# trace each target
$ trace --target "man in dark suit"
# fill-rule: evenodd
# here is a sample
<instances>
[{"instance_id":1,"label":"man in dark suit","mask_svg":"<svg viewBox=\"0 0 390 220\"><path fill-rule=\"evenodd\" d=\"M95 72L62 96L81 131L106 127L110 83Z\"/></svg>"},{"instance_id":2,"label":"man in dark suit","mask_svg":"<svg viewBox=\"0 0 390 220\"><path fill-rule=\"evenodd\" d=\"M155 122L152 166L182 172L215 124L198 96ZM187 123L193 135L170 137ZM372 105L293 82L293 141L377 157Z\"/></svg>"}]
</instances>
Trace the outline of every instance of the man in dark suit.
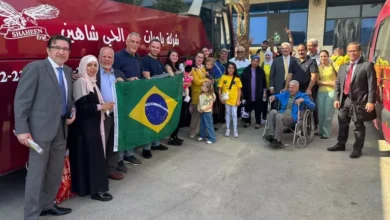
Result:
<instances>
[{"instance_id":1,"label":"man in dark suit","mask_svg":"<svg viewBox=\"0 0 390 220\"><path fill-rule=\"evenodd\" d=\"M335 146L328 148L328 151L345 151L345 146L348 139L350 121L353 120L355 127L354 131L355 135L355 142L353 146L353 151L350 156L350 158L358 158L361 156L365 138L365 127L364 122L375 119L376 116L374 108L374 104L376 100L377 81L373 63L364 61L361 57L362 50L360 44L356 42L348 44L347 51L350 57L350 63L342 65L339 70L336 82L336 90L334 106L335 108L339 109L338 122L339 120L339 127L338 142Z\"/></svg>"},{"instance_id":2,"label":"man in dark suit","mask_svg":"<svg viewBox=\"0 0 390 220\"><path fill-rule=\"evenodd\" d=\"M34 140L44 151L41 155L31 148L29 154L29 164L25 187L25 197L24 220L37 220L40 215L63 215L71 212L71 209L61 208L53 204L61 182L66 148L66 140L68 132L68 125L74 122L75 118L75 111L72 100L72 69L64 64L68 59L71 47L71 43L70 39L63 36L53 36L48 40L47 48L48 58L30 63L24 67L16 91L14 103L15 127L15 132L20 143L29 147L28 140Z\"/></svg>"},{"instance_id":3,"label":"man in dark suit","mask_svg":"<svg viewBox=\"0 0 390 220\"><path fill-rule=\"evenodd\" d=\"M115 102L112 93L112 88L113 84L119 81L124 81L125 75L119 70L113 68L112 66L114 62L114 52L112 48L108 47L104 47L100 49L99 57L99 61L100 67L97 74L97 84L101 92L104 102ZM122 174L116 170L117 165L119 156L118 153L113 151L114 143L114 113L110 112L110 117L105 117L104 123L105 127L106 147L106 154L108 177L115 180L120 180L124 178Z\"/></svg>"},{"instance_id":4,"label":"man in dark suit","mask_svg":"<svg viewBox=\"0 0 390 220\"><path fill-rule=\"evenodd\" d=\"M291 50L291 45L286 42L281 44L282 50L282 56L275 58L271 66L270 75L270 92L272 93L279 94L281 90L282 90L286 87L289 85L284 83L288 75L289 71L290 64L297 59L290 55L292 48Z\"/></svg>"}]
</instances>

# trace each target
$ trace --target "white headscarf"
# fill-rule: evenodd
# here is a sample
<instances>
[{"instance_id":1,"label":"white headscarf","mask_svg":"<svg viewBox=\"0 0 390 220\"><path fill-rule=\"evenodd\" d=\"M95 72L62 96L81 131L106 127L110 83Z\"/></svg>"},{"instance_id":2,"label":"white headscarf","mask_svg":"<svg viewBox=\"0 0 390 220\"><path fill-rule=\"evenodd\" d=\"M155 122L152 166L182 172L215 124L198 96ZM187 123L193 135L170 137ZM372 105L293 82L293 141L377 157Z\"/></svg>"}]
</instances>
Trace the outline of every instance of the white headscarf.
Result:
<instances>
[{"instance_id":1,"label":"white headscarf","mask_svg":"<svg viewBox=\"0 0 390 220\"><path fill-rule=\"evenodd\" d=\"M266 51L264 54L264 64L266 65L270 65L271 66L273 62L273 53L270 51ZM268 54L270 56L270 60L268 61L266 61L265 56Z\"/></svg>"},{"instance_id":2,"label":"white headscarf","mask_svg":"<svg viewBox=\"0 0 390 220\"><path fill-rule=\"evenodd\" d=\"M96 89L96 91L99 99L99 103L102 104L104 103L101 93L96 83L97 81L96 75L92 77L88 75L87 71L87 67L88 63L94 62L98 63L98 61L96 57L92 55L85 55L81 60L78 69L79 69L79 73L82 77L75 82L80 81L80 82L74 84L73 96L74 100L75 101L76 101L82 97L87 95L91 92L94 93Z\"/></svg>"}]
</instances>

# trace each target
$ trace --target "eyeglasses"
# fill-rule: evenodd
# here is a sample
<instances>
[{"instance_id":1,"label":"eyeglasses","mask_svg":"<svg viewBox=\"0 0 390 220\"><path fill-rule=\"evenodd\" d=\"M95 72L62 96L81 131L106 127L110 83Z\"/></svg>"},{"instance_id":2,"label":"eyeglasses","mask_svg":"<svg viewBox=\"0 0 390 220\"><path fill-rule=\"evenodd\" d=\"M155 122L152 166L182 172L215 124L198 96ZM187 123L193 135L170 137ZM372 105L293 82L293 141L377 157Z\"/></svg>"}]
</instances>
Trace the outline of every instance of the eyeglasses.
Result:
<instances>
[{"instance_id":1,"label":"eyeglasses","mask_svg":"<svg viewBox=\"0 0 390 220\"><path fill-rule=\"evenodd\" d=\"M244 51L237 51L237 53L244 53Z\"/></svg>"},{"instance_id":2,"label":"eyeglasses","mask_svg":"<svg viewBox=\"0 0 390 220\"><path fill-rule=\"evenodd\" d=\"M53 46L49 47L49 48L60 51L63 50L65 52L69 52L70 50L70 48L64 48L57 46Z\"/></svg>"}]
</instances>

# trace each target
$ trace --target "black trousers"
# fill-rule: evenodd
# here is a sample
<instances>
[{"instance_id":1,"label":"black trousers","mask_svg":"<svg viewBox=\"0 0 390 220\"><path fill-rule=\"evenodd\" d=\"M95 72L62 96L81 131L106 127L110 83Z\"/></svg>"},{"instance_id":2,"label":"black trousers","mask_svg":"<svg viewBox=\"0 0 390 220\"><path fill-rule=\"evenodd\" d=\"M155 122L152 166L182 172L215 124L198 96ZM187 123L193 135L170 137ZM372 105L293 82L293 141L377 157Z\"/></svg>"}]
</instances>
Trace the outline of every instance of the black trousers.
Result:
<instances>
[{"instance_id":1,"label":"black trousers","mask_svg":"<svg viewBox=\"0 0 390 220\"><path fill-rule=\"evenodd\" d=\"M344 96L341 105L338 116L339 128L339 132L337 140L339 145L345 146L348 140L349 129L349 125L351 120L352 112L352 103L351 99L347 96ZM364 146L366 127L365 129L364 121L357 121L355 122L354 123L355 127L354 131L355 137L355 142L353 146L354 150L362 150Z\"/></svg>"},{"instance_id":2,"label":"black trousers","mask_svg":"<svg viewBox=\"0 0 390 220\"><path fill-rule=\"evenodd\" d=\"M263 102L261 101L250 101L251 103L250 105L246 105L245 108L245 109L248 113L250 118L243 120L247 123L251 124L251 112L254 111L255 111L255 118L256 124L261 124L261 116L263 109Z\"/></svg>"}]
</instances>

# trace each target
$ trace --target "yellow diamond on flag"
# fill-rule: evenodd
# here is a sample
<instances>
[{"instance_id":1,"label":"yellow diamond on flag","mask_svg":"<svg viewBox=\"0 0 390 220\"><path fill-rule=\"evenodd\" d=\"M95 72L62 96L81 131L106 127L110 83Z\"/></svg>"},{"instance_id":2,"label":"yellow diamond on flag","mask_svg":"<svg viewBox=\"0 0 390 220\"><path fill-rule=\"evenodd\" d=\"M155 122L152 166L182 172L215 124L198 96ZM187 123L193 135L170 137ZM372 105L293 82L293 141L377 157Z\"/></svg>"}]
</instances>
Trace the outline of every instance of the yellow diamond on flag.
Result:
<instances>
[{"instance_id":1,"label":"yellow diamond on flag","mask_svg":"<svg viewBox=\"0 0 390 220\"><path fill-rule=\"evenodd\" d=\"M131 112L130 111L129 117L135 120L154 131L158 133L163 129L170 120L178 103L173 99L164 93L155 86L153 86L142 98L137 104Z\"/></svg>"}]
</instances>

